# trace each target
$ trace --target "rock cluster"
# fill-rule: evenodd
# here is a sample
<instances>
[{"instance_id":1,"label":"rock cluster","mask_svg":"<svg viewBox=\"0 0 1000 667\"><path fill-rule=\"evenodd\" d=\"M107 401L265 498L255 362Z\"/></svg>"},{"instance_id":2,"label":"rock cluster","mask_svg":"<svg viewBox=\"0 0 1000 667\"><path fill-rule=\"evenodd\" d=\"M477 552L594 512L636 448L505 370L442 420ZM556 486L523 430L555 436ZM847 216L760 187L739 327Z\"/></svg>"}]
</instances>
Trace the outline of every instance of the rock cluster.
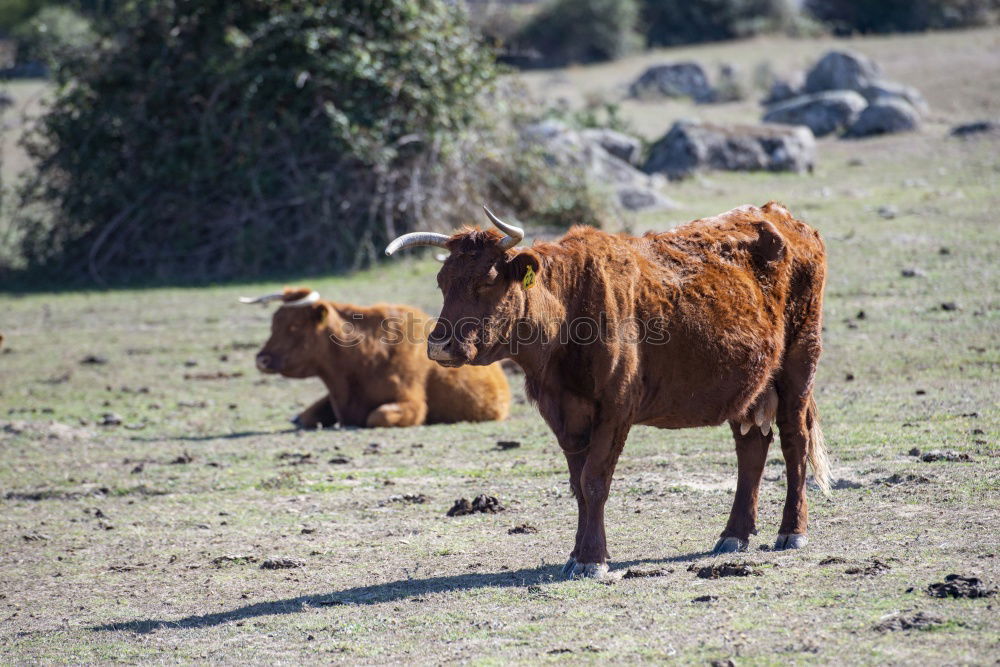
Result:
<instances>
[{"instance_id":1,"label":"rock cluster","mask_svg":"<svg viewBox=\"0 0 1000 667\"><path fill-rule=\"evenodd\" d=\"M740 125L726 126L688 121L677 121L668 133L652 146L643 169L650 173L662 173L672 180L684 178L700 170L711 169L751 171L756 170L803 172L811 171L815 162L815 138L808 128L800 125L785 127L777 125Z\"/></svg>"},{"instance_id":2,"label":"rock cluster","mask_svg":"<svg viewBox=\"0 0 1000 667\"><path fill-rule=\"evenodd\" d=\"M849 138L858 138L917 129L928 108L926 101L917 89L884 78L880 67L868 57L852 51L829 51L805 75L775 83L764 103L768 106L763 117L764 122L808 126L817 137L834 134Z\"/></svg>"},{"instance_id":3,"label":"rock cluster","mask_svg":"<svg viewBox=\"0 0 1000 667\"><path fill-rule=\"evenodd\" d=\"M610 129L592 129L574 130L561 121L549 119L530 124L521 129L521 139L528 145L540 147L552 168L571 167L582 169L587 177L614 190L618 204L627 211L676 209L678 205L661 193L658 186L662 179L640 171L635 165L640 164L642 143L639 139Z\"/></svg>"}]
</instances>

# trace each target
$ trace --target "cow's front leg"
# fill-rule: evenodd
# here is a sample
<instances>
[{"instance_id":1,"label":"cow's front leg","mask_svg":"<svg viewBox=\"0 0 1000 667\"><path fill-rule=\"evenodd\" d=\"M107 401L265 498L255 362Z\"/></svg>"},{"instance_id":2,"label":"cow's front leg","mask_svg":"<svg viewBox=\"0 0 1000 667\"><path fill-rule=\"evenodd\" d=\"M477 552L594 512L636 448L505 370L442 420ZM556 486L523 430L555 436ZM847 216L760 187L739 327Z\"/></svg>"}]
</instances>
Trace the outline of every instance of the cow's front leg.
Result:
<instances>
[{"instance_id":1,"label":"cow's front leg","mask_svg":"<svg viewBox=\"0 0 1000 667\"><path fill-rule=\"evenodd\" d=\"M731 427L735 438L738 463L738 476L737 487L729 520L713 550L716 553L744 551L748 548L749 536L756 533L756 523L759 489L769 446L773 438L773 432L769 427L767 435L763 434L762 429L754 424L745 434L739 422L733 421Z\"/></svg>"},{"instance_id":2,"label":"cow's front leg","mask_svg":"<svg viewBox=\"0 0 1000 667\"><path fill-rule=\"evenodd\" d=\"M299 428L310 430L322 427L334 426L338 421L329 395L327 395L317 401L299 414L291 420L292 424Z\"/></svg>"},{"instance_id":3,"label":"cow's front leg","mask_svg":"<svg viewBox=\"0 0 1000 667\"><path fill-rule=\"evenodd\" d=\"M627 425L615 424L601 424L593 429L580 479L581 490L586 506L586 516L583 527L583 534L578 547L573 572L573 577L601 578L608 573L608 556L604 517L604 508L609 495L613 473L629 430Z\"/></svg>"},{"instance_id":4,"label":"cow's front leg","mask_svg":"<svg viewBox=\"0 0 1000 667\"><path fill-rule=\"evenodd\" d=\"M402 401L400 402L388 403L381 405L369 413L366 420L366 427L405 427L423 424L426 418L427 408L425 401Z\"/></svg>"},{"instance_id":5,"label":"cow's front leg","mask_svg":"<svg viewBox=\"0 0 1000 667\"><path fill-rule=\"evenodd\" d=\"M586 454L585 445L574 442L565 444L560 443L564 450L569 470L571 491L576 499L578 508L578 520L574 548L562 571L564 576L572 576L577 561L577 556L580 548L585 526L586 514L586 503L581 484L581 474L586 461ZM567 447L577 447L583 450L567 451Z\"/></svg>"}]
</instances>

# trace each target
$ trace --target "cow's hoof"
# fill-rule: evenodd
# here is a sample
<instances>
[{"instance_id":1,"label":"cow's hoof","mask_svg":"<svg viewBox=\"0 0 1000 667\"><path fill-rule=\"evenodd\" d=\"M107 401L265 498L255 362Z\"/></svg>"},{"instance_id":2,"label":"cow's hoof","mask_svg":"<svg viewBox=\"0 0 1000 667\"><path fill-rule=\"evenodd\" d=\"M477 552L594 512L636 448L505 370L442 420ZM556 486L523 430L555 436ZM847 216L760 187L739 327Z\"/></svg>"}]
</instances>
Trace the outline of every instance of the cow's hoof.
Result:
<instances>
[{"instance_id":1,"label":"cow's hoof","mask_svg":"<svg viewBox=\"0 0 1000 667\"><path fill-rule=\"evenodd\" d=\"M609 566L605 563L581 563L577 562L574 566L570 576L574 579L603 579L609 577Z\"/></svg>"},{"instance_id":2,"label":"cow's hoof","mask_svg":"<svg viewBox=\"0 0 1000 667\"><path fill-rule=\"evenodd\" d=\"M776 551L790 549L797 549L805 547L808 542L806 535L800 534L795 534L783 535L779 534L773 548Z\"/></svg>"},{"instance_id":3,"label":"cow's hoof","mask_svg":"<svg viewBox=\"0 0 1000 667\"><path fill-rule=\"evenodd\" d=\"M748 551L748 541L740 539L736 537L722 537L716 544L712 551L715 554L719 554Z\"/></svg>"}]
</instances>

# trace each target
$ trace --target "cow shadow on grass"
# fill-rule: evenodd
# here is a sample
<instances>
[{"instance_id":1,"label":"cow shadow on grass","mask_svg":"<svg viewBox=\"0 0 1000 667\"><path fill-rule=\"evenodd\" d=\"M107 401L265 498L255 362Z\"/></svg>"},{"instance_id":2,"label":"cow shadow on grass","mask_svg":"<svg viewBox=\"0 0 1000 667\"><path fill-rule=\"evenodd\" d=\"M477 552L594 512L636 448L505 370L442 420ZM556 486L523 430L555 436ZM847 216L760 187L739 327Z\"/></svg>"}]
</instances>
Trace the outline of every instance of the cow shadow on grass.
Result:
<instances>
[{"instance_id":1,"label":"cow shadow on grass","mask_svg":"<svg viewBox=\"0 0 1000 667\"><path fill-rule=\"evenodd\" d=\"M295 433L299 430L295 428L289 428L277 430L254 430L231 432L216 434L190 435L155 437L133 436L129 438L131 441L153 443L175 441L197 442L217 440L232 440L262 436L271 436L286 435Z\"/></svg>"},{"instance_id":2,"label":"cow shadow on grass","mask_svg":"<svg viewBox=\"0 0 1000 667\"><path fill-rule=\"evenodd\" d=\"M563 582L560 565L544 565L539 567L492 573L477 573L399 580L381 584L355 587L325 594L308 595L252 604L226 611L200 615L193 615L174 620L150 619L111 623L90 627L94 631L124 631L143 634L162 628L186 629L212 627L231 622L272 615L298 613L311 608L344 605L370 605L417 598L423 595L494 587L526 589ZM639 565L656 565L692 561L711 555L711 552L698 552L668 558L625 561L611 563L613 572Z\"/></svg>"}]
</instances>

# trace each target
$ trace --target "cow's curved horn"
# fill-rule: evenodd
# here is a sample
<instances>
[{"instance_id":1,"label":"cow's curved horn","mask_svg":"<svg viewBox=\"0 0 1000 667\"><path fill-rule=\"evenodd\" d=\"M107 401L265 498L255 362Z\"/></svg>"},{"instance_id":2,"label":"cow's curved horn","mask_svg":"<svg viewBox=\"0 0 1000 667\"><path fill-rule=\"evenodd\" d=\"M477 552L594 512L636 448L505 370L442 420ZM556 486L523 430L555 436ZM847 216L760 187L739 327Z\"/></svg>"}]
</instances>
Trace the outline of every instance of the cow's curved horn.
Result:
<instances>
[{"instance_id":1,"label":"cow's curved horn","mask_svg":"<svg viewBox=\"0 0 1000 667\"><path fill-rule=\"evenodd\" d=\"M277 292L257 297L240 297L238 302L245 304L252 304L265 303L282 300L284 296L284 292Z\"/></svg>"},{"instance_id":2,"label":"cow's curved horn","mask_svg":"<svg viewBox=\"0 0 1000 667\"><path fill-rule=\"evenodd\" d=\"M411 232L398 237L391 242L385 249L385 254L389 256L402 249L418 246L427 245L447 248L447 241L451 238L444 234L429 232Z\"/></svg>"},{"instance_id":3,"label":"cow's curved horn","mask_svg":"<svg viewBox=\"0 0 1000 667\"><path fill-rule=\"evenodd\" d=\"M507 250L517 245L524 237L524 231L522 228L506 223L499 218L484 204L483 208L486 214L494 225L506 235L498 244L502 250Z\"/></svg>"},{"instance_id":4,"label":"cow's curved horn","mask_svg":"<svg viewBox=\"0 0 1000 667\"><path fill-rule=\"evenodd\" d=\"M303 307L311 305L319 301L320 297L319 293L313 289L308 295L299 299L281 304L284 307Z\"/></svg>"}]
</instances>

